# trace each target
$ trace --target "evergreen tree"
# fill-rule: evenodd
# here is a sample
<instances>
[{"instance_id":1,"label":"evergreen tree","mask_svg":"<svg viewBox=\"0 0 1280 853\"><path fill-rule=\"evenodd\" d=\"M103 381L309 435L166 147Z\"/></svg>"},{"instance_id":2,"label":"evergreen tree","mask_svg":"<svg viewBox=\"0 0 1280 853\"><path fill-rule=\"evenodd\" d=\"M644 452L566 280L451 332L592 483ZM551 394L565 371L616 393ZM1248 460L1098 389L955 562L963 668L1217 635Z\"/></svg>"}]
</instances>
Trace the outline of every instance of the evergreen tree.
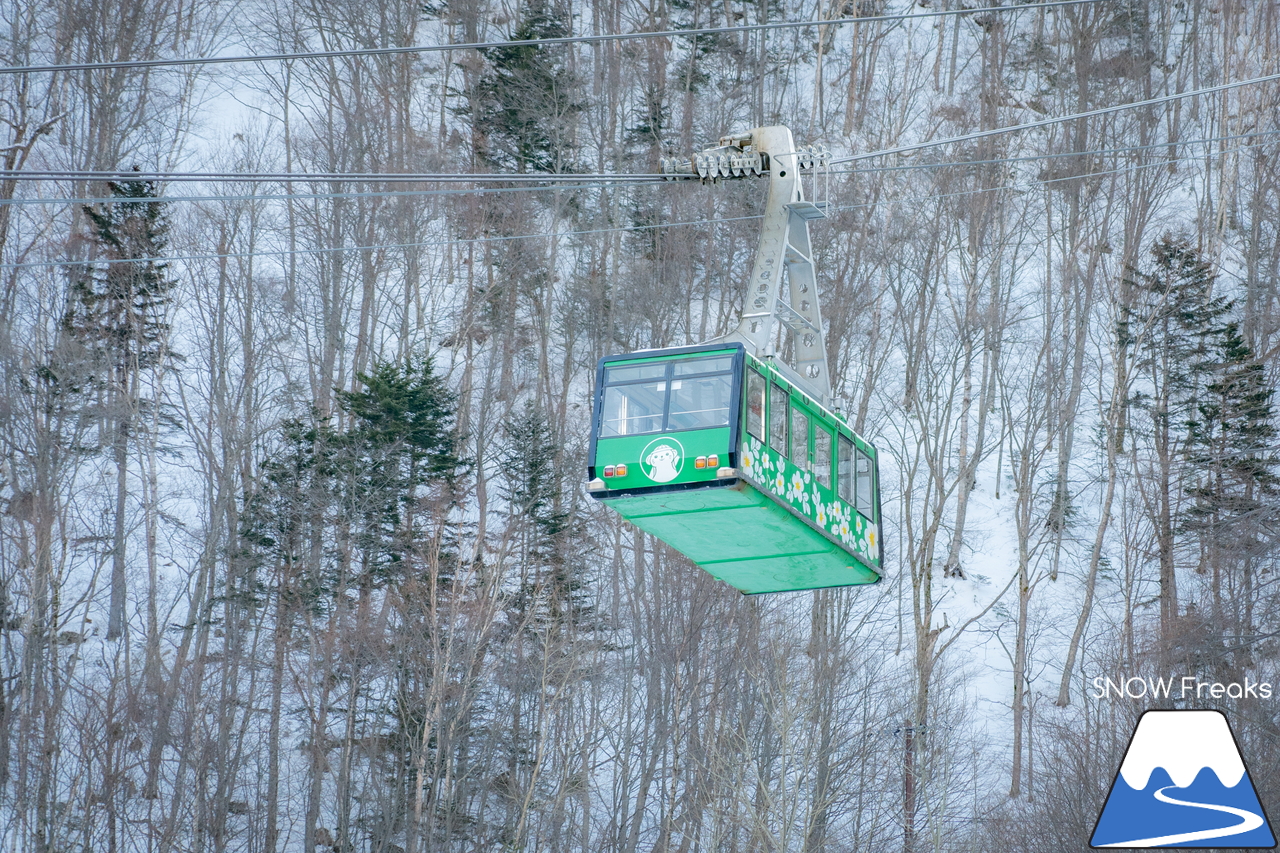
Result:
<instances>
[{"instance_id":1,"label":"evergreen tree","mask_svg":"<svg viewBox=\"0 0 1280 853\"><path fill-rule=\"evenodd\" d=\"M351 418L351 427L342 437L337 458L342 476L339 492L344 503L343 519L354 526L355 542L362 561L360 571L365 583L401 564L424 533L423 524L431 514L430 507L446 507L452 503L452 490L465 464L456 451L453 394L434 370L430 358L400 366L389 362L378 363L370 374L357 375L364 388L354 392L337 391L338 404ZM428 489L439 488L443 500L429 500Z\"/></svg>"},{"instance_id":2,"label":"evergreen tree","mask_svg":"<svg viewBox=\"0 0 1280 853\"><path fill-rule=\"evenodd\" d=\"M507 502L508 532L512 546L509 560L518 571L507 604L504 644L505 666L498 680L506 690L507 726L494 727L493 737L504 746L506 770L494 784L510 805L509 816L495 831L506 849L523 849L529 840L529 817L525 802L556 802L554 782L538 773L538 764L547 747L546 738L558 704L570 696L579 677L574 653L582 631L590 629L592 609L586 599L585 566L578 548L581 524L566 502L562 479L563 455L552 424L544 409L531 401L504 420L505 448L500 458L503 475L502 495Z\"/></svg>"},{"instance_id":3,"label":"evergreen tree","mask_svg":"<svg viewBox=\"0 0 1280 853\"><path fill-rule=\"evenodd\" d=\"M95 249L96 260L72 278L70 302L63 326L95 354L104 371L101 381L107 385L123 386L129 373L158 364L170 356L166 338L169 328L165 318L174 283L163 260L167 252L168 222L166 208L153 181L133 180L107 184L114 200L99 207L84 207L90 226L89 239Z\"/></svg>"},{"instance_id":4,"label":"evergreen tree","mask_svg":"<svg viewBox=\"0 0 1280 853\"><path fill-rule=\"evenodd\" d=\"M401 581L415 563L413 555L441 524L427 530L426 521L440 521L454 501L453 491L466 464L456 450L454 397L428 358L404 366L378 362L370 374L358 374L362 390L335 392L341 411L349 417L346 429L340 429L313 409L309 417L287 420L280 429L280 450L264 463L265 486L253 496L245 537L278 564L307 567L307 571L295 572L297 593L313 607L323 607L322 598L342 595L348 583L372 587Z\"/></svg>"},{"instance_id":5,"label":"evergreen tree","mask_svg":"<svg viewBox=\"0 0 1280 853\"><path fill-rule=\"evenodd\" d=\"M431 481L453 484L466 464L457 454L455 431L455 396L440 376L436 374L430 357L401 366L388 362L378 362L371 374L357 374L364 390L353 392L337 391L337 397L343 409L354 417L353 437L367 445L394 448L408 468L407 472Z\"/></svg>"},{"instance_id":6,"label":"evergreen tree","mask_svg":"<svg viewBox=\"0 0 1280 853\"><path fill-rule=\"evenodd\" d=\"M312 556L321 552L327 523L332 519L334 454L339 438L329 421L313 408L307 417L289 419L280 426L278 448L262 465L262 483L249 499L243 518L242 540L253 553L256 566L273 566L273 587L279 597L277 619L284 627L301 608L321 613L330 585Z\"/></svg>"},{"instance_id":7,"label":"evergreen tree","mask_svg":"<svg viewBox=\"0 0 1280 853\"><path fill-rule=\"evenodd\" d=\"M128 492L128 453L131 440L140 433L158 401L147 396L146 373L151 370L153 379L170 365L174 355L168 348L167 312L174 284L163 261L167 251L168 220L154 181L132 180L107 184L114 200L102 206L84 208L90 227L89 237L97 258L74 275L63 330L81 345L86 366L86 388L96 391L104 428L105 445L109 445L116 470L116 490L107 638L118 638L124 630L126 500Z\"/></svg>"},{"instance_id":8,"label":"evergreen tree","mask_svg":"<svg viewBox=\"0 0 1280 853\"><path fill-rule=\"evenodd\" d=\"M308 417L290 420L281 427L278 450L264 464L263 486L251 499L244 536L260 568L273 567L279 648L299 645L316 672L310 678L325 686L316 703L326 705L328 692L341 690L350 706L349 729L382 746L368 760L385 763L393 783L404 787L420 777L403 772L410 757L424 749L425 712L442 678L450 679L444 690L461 696L470 674L450 662L449 646L455 641L468 590L458 583L449 514L456 502L455 490L467 464L457 453L454 396L427 358L401 365L379 361L369 374L359 374L360 390L337 392L341 427L313 409ZM390 626L390 638L344 634L346 641L331 655L317 656L306 641L325 626L366 624L379 609ZM312 775L319 778L330 765L323 729L324 709L318 709L309 750ZM351 850L355 829L348 811L338 811L335 847ZM399 682L389 702L365 702L376 682L389 676ZM350 772L353 742L343 741L338 783ZM395 826L405 815L388 813L382 819ZM413 802L416 794L406 788L401 802ZM355 707L366 709L357 721Z\"/></svg>"},{"instance_id":9,"label":"evergreen tree","mask_svg":"<svg viewBox=\"0 0 1280 853\"><path fill-rule=\"evenodd\" d=\"M527 403L523 410L510 414L503 426L506 442L502 457L505 480L503 495L509 503L512 516L530 522L536 534L530 552L546 560L555 560L554 545L556 539L568 527L569 513L563 510L557 466L560 453L551 425L545 413L533 403Z\"/></svg>"},{"instance_id":10,"label":"evergreen tree","mask_svg":"<svg viewBox=\"0 0 1280 853\"><path fill-rule=\"evenodd\" d=\"M1210 576L1210 630L1238 638L1228 645L1238 651L1230 659L1240 670L1248 665L1251 636L1255 631L1252 621L1258 560L1273 549L1280 515L1280 478L1276 476L1277 459L1272 445L1277 431L1273 424L1272 389L1268 384L1263 363L1256 358L1234 322L1227 324L1215 338L1207 380L1188 428L1187 459L1192 471L1192 484L1187 491L1193 502L1184 517L1183 528L1199 541L1201 557L1197 570Z\"/></svg>"},{"instance_id":11,"label":"evergreen tree","mask_svg":"<svg viewBox=\"0 0 1280 853\"><path fill-rule=\"evenodd\" d=\"M1129 403L1148 418L1145 436L1150 453L1147 470L1142 473L1148 485L1144 508L1154 532L1159 570L1162 649L1169 651L1177 641L1175 626L1178 616L1178 582L1175 561L1175 541L1179 528L1181 482L1185 476L1184 453L1188 437L1187 425L1194 415L1215 334L1221 329L1230 304L1212 294L1213 276L1211 267L1187 241L1166 236L1156 241L1151 250L1153 262L1150 272L1131 271L1126 280L1128 300L1123 307L1118 331L1119 345L1131 352L1139 387Z\"/></svg>"},{"instance_id":12,"label":"evergreen tree","mask_svg":"<svg viewBox=\"0 0 1280 853\"><path fill-rule=\"evenodd\" d=\"M578 518L565 504L561 478L562 454L551 423L542 409L531 402L504 421L506 447L501 457L504 476L503 497L507 500L512 524L519 528L520 550L526 570L523 574L523 597L541 598L547 610L537 618L560 626L581 625L588 616L590 608L583 600L582 564L575 546L581 530Z\"/></svg>"},{"instance_id":13,"label":"evergreen tree","mask_svg":"<svg viewBox=\"0 0 1280 853\"><path fill-rule=\"evenodd\" d=\"M478 138L477 148L483 158L497 168L558 173L571 171L575 142L575 120L584 107L579 93L580 83L568 64L569 50L560 45L530 44L485 49L483 53L489 65L478 81L472 100L458 112L471 115ZM519 41L557 38L570 35L567 10L553 5L549 0L527 0L521 7L519 24L509 39Z\"/></svg>"}]
</instances>

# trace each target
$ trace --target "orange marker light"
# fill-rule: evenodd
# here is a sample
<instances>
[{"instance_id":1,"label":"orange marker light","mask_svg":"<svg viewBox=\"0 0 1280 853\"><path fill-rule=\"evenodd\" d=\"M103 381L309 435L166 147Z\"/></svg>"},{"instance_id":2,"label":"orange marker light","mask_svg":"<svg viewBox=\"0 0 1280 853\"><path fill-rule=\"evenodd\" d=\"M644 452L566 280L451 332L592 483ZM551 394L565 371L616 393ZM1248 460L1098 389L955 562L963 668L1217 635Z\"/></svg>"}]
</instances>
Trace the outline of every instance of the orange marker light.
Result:
<instances>
[{"instance_id":1,"label":"orange marker light","mask_svg":"<svg viewBox=\"0 0 1280 853\"><path fill-rule=\"evenodd\" d=\"M713 468L719 466L719 460L718 455L712 454L707 457L707 466Z\"/></svg>"},{"instance_id":2,"label":"orange marker light","mask_svg":"<svg viewBox=\"0 0 1280 853\"><path fill-rule=\"evenodd\" d=\"M708 461L706 456L700 456L696 458L694 467L697 469L703 469L707 467Z\"/></svg>"},{"instance_id":3,"label":"orange marker light","mask_svg":"<svg viewBox=\"0 0 1280 853\"><path fill-rule=\"evenodd\" d=\"M627 466L624 464L618 464L615 469L615 476L621 477L626 476L627 472Z\"/></svg>"}]
</instances>

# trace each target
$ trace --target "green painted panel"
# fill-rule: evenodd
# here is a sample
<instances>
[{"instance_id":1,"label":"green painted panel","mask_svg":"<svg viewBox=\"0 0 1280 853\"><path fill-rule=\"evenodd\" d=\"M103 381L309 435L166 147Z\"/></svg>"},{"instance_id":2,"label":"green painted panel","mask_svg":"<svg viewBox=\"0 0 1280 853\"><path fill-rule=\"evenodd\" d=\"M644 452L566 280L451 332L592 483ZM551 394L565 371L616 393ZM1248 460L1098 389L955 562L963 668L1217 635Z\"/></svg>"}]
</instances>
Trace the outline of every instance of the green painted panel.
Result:
<instances>
[{"instance_id":1,"label":"green painted panel","mask_svg":"<svg viewBox=\"0 0 1280 853\"><path fill-rule=\"evenodd\" d=\"M701 567L715 577L748 594L783 592L874 583L878 580L878 575L832 547L828 552L805 555L789 555L781 557L766 557L757 560L707 564Z\"/></svg>"},{"instance_id":2,"label":"green painted panel","mask_svg":"<svg viewBox=\"0 0 1280 853\"><path fill-rule=\"evenodd\" d=\"M715 560L752 558L764 554L782 554L812 551L815 547L813 538L788 514L778 512L776 505L751 488L741 495L737 504L729 507L689 509L673 514L627 516L639 527L646 530L646 521L662 529L661 539L700 564ZM699 490L692 494L704 494L708 492L734 492L730 489Z\"/></svg>"},{"instance_id":3,"label":"green painted panel","mask_svg":"<svg viewBox=\"0 0 1280 853\"><path fill-rule=\"evenodd\" d=\"M730 428L726 426L700 430L687 430L670 433L600 438L597 443L595 472L601 478L604 466L622 464L627 466L627 476L608 478L605 482L610 490L715 481L717 468L696 469L696 457L717 454L720 467L729 465Z\"/></svg>"},{"instance_id":4,"label":"green painted panel","mask_svg":"<svg viewBox=\"0 0 1280 853\"><path fill-rule=\"evenodd\" d=\"M871 583L879 579L877 574L745 480L731 487L696 489L664 493L607 498L602 501L641 528L681 552L716 577L746 593L776 592Z\"/></svg>"}]
</instances>

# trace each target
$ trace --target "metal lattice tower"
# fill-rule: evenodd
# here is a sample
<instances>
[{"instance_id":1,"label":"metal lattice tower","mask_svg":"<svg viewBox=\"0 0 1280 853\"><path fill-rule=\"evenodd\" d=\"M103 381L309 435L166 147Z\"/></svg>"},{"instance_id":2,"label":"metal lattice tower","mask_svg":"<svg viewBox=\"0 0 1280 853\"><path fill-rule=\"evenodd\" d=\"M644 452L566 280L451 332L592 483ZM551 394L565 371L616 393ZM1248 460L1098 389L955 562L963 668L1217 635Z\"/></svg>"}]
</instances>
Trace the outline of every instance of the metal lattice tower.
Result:
<instances>
[{"instance_id":1,"label":"metal lattice tower","mask_svg":"<svg viewBox=\"0 0 1280 853\"><path fill-rule=\"evenodd\" d=\"M799 172L827 166L827 149L813 146L797 149L790 130L784 126L769 126L721 138L719 147L694 154L692 158L663 158L662 171L673 178L679 175L696 175L705 182L768 174L769 186L762 228L745 299L744 310L737 329L719 340L742 342L753 355L787 366L795 381L823 405L833 405L816 278L807 223L825 217L825 208L805 199ZM777 344L779 331L789 332L793 357L789 364L780 357ZM781 298L785 271L788 299Z\"/></svg>"}]
</instances>

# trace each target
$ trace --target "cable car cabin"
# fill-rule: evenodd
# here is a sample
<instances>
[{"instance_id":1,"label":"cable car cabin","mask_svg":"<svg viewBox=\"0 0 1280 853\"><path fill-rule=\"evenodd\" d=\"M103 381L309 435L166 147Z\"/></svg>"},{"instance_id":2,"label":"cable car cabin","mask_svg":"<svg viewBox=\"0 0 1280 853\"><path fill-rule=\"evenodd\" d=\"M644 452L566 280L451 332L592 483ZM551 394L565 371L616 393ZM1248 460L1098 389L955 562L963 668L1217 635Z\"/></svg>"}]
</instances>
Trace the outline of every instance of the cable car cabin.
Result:
<instances>
[{"instance_id":1,"label":"cable car cabin","mask_svg":"<svg viewBox=\"0 0 1280 853\"><path fill-rule=\"evenodd\" d=\"M856 435L841 418L816 403L769 362L753 358L740 344L727 343L657 350L603 358L598 365L589 461L589 493L642 529L675 548L717 578L748 594L865 584L879 581L882 565L877 449Z\"/></svg>"}]
</instances>

